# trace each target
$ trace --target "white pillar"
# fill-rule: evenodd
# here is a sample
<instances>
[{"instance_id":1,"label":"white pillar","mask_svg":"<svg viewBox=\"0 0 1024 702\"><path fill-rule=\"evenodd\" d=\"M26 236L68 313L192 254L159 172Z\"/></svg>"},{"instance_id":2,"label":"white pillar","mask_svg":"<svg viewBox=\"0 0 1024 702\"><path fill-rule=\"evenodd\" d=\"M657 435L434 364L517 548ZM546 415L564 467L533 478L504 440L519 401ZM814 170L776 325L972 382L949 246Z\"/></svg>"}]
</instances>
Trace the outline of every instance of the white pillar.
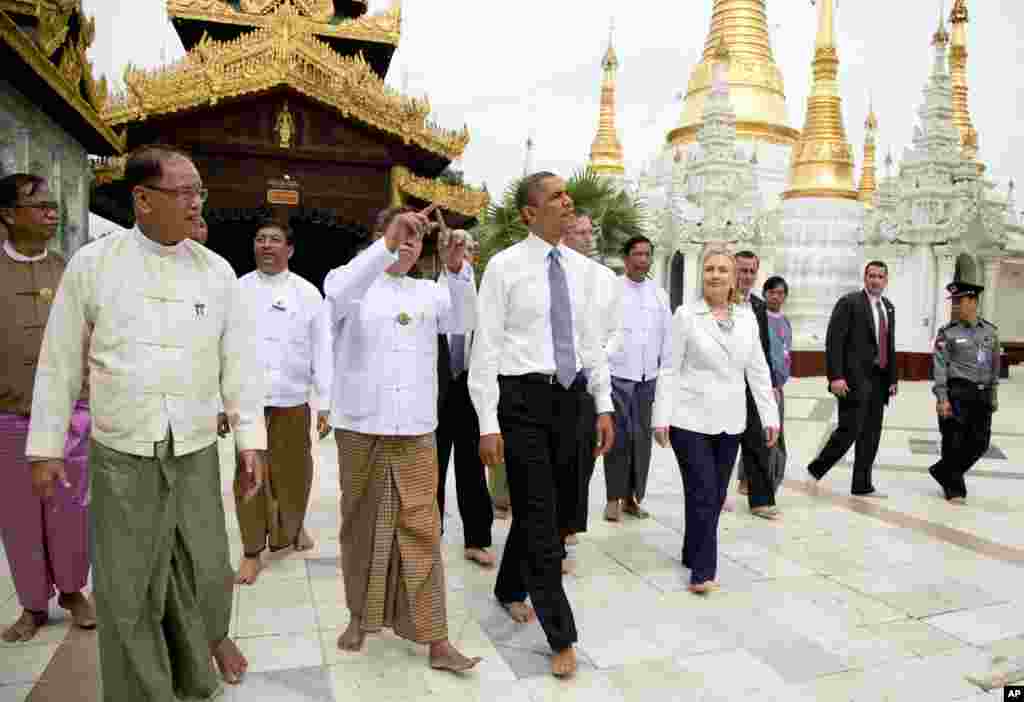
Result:
<instances>
[{"instance_id":1,"label":"white pillar","mask_svg":"<svg viewBox=\"0 0 1024 702\"><path fill-rule=\"evenodd\" d=\"M980 299L983 316L992 323L997 324L999 275L1002 261L1001 257L992 256L983 260L983 283L985 290Z\"/></svg>"},{"instance_id":2,"label":"white pillar","mask_svg":"<svg viewBox=\"0 0 1024 702\"><path fill-rule=\"evenodd\" d=\"M939 328L949 323L951 316L951 305L947 297L946 286L953 281L955 270L956 251L948 246L934 246L937 279L933 288L935 290L934 311L932 330L932 339L937 333Z\"/></svg>"}]
</instances>

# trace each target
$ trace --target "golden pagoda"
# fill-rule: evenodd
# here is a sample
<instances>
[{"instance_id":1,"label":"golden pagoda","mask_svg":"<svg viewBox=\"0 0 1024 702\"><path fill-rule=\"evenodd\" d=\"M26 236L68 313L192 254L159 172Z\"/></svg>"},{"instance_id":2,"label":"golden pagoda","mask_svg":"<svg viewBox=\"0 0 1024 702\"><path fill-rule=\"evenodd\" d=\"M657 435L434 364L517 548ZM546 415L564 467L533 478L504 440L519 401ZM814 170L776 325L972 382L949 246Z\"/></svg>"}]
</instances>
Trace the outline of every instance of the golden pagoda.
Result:
<instances>
[{"instance_id":1,"label":"golden pagoda","mask_svg":"<svg viewBox=\"0 0 1024 702\"><path fill-rule=\"evenodd\" d=\"M953 121L959 132L965 155L972 159L976 156L978 148L978 135L972 124L968 104L967 57L967 26L969 21L967 0L955 0L951 11L950 20L952 28L949 59L949 66L953 92Z\"/></svg>"},{"instance_id":2,"label":"golden pagoda","mask_svg":"<svg viewBox=\"0 0 1024 702\"><path fill-rule=\"evenodd\" d=\"M610 31L607 51L602 61L603 75L601 90L599 122L597 133L593 141L590 153L589 167L599 174L616 176L624 174L623 149L619 140L616 128L616 75L619 64L613 45L613 37Z\"/></svg>"},{"instance_id":3,"label":"golden pagoda","mask_svg":"<svg viewBox=\"0 0 1024 702\"><path fill-rule=\"evenodd\" d=\"M789 146L799 137L799 131L789 126L785 97L783 76L773 57L764 0L714 0L711 23L702 58L690 76L679 126L667 135L668 142L676 146L695 142L704 110L704 103L711 92L714 52L721 42L728 46L732 57L728 75L730 95L736 114L737 136Z\"/></svg>"},{"instance_id":4,"label":"golden pagoda","mask_svg":"<svg viewBox=\"0 0 1024 702\"><path fill-rule=\"evenodd\" d=\"M867 208L873 208L874 194L877 188L876 181L876 137L878 126L878 121L873 109L873 105L869 105L869 113L865 122L865 133L864 152L858 198Z\"/></svg>"},{"instance_id":5,"label":"golden pagoda","mask_svg":"<svg viewBox=\"0 0 1024 702\"><path fill-rule=\"evenodd\" d=\"M812 69L813 77L811 91L807 101L807 111L804 128L792 154L789 189L782 194L783 199L804 198L808 197L858 199L853 177L854 163L852 150L847 140L843 123L838 75L839 63L834 27L834 0L818 0L819 18Z\"/></svg>"}]
</instances>

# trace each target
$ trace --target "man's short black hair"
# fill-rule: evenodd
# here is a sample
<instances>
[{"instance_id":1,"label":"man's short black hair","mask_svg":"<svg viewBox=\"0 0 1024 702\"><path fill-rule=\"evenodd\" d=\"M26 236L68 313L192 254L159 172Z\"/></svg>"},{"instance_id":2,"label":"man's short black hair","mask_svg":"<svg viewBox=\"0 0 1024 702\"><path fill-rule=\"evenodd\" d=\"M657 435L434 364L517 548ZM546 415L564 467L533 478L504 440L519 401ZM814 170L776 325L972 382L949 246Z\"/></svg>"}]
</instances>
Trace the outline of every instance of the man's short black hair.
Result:
<instances>
[{"instance_id":1,"label":"man's short black hair","mask_svg":"<svg viewBox=\"0 0 1024 702\"><path fill-rule=\"evenodd\" d=\"M261 231L265 229L275 229L283 233L288 245L293 245L293 231L290 226L270 218L264 218L258 225L254 231L254 238Z\"/></svg>"},{"instance_id":2,"label":"man's short black hair","mask_svg":"<svg viewBox=\"0 0 1024 702\"><path fill-rule=\"evenodd\" d=\"M872 260L866 264L864 271L864 275L866 276L869 269L875 267L882 269L887 275L888 271L887 265L885 262L878 260Z\"/></svg>"},{"instance_id":3,"label":"man's short black hair","mask_svg":"<svg viewBox=\"0 0 1024 702\"><path fill-rule=\"evenodd\" d=\"M752 251L748 250L743 250L734 254L734 258L739 259L751 259L760 262L759 256Z\"/></svg>"},{"instance_id":4,"label":"man's short black hair","mask_svg":"<svg viewBox=\"0 0 1024 702\"><path fill-rule=\"evenodd\" d=\"M645 243L650 247L650 251L653 255L654 249L654 245L648 237L641 235L635 235L637 236L630 237L624 244L622 248L622 255L624 258L629 256L634 247L639 244Z\"/></svg>"},{"instance_id":5,"label":"man's short black hair","mask_svg":"<svg viewBox=\"0 0 1024 702\"><path fill-rule=\"evenodd\" d=\"M383 234L394 219L401 214L418 211L415 208L406 206L396 206L387 208L379 212L375 220L372 234L374 238Z\"/></svg>"},{"instance_id":6,"label":"man's short black hair","mask_svg":"<svg viewBox=\"0 0 1024 702\"><path fill-rule=\"evenodd\" d=\"M781 287L784 291L786 296L788 297L789 291L788 284L782 276L774 275L768 278L763 285L762 291L765 295L769 291Z\"/></svg>"},{"instance_id":7,"label":"man's short black hair","mask_svg":"<svg viewBox=\"0 0 1024 702\"><path fill-rule=\"evenodd\" d=\"M163 165L166 161L176 158L183 158L191 162L191 156L182 150L172 146L161 144L148 144L136 148L128 155L125 166L123 182L130 191L137 186L159 180L163 174Z\"/></svg>"},{"instance_id":8,"label":"man's short black hair","mask_svg":"<svg viewBox=\"0 0 1024 702\"><path fill-rule=\"evenodd\" d=\"M0 207L6 208L15 206L23 196L32 197L43 186L47 185L46 179L36 175L24 173L15 173L0 179Z\"/></svg>"},{"instance_id":9,"label":"man's short black hair","mask_svg":"<svg viewBox=\"0 0 1024 702\"><path fill-rule=\"evenodd\" d=\"M535 201L542 183L549 178L559 177L556 174L548 171L540 171L527 176L522 179L519 184L516 195L516 204L517 210L521 210L527 206L540 204Z\"/></svg>"}]
</instances>

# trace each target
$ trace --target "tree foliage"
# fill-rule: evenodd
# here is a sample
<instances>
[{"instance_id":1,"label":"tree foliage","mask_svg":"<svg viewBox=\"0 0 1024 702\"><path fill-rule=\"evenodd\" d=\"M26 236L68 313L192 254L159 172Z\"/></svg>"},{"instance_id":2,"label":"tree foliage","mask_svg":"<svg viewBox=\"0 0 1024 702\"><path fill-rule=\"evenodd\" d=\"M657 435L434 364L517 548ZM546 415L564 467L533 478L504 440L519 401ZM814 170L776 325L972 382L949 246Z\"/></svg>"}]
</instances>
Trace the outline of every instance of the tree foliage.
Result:
<instances>
[{"instance_id":1,"label":"tree foliage","mask_svg":"<svg viewBox=\"0 0 1024 702\"><path fill-rule=\"evenodd\" d=\"M566 187L578 213L589 215L593 221L596 247L595 257L603 263L618 260L623 243L632 236L643 234L646 214L641 202L634 196L624 190L612 179L599 175L588 167L577 171L567 180ZM516 179L508 185L500 199L493 199L485 215L473 232L480 244L478 275L482 272L493 255L526 237L528 230L521 220L516 205L516 195L521 179Z\"/></svg>"}]
</instances>

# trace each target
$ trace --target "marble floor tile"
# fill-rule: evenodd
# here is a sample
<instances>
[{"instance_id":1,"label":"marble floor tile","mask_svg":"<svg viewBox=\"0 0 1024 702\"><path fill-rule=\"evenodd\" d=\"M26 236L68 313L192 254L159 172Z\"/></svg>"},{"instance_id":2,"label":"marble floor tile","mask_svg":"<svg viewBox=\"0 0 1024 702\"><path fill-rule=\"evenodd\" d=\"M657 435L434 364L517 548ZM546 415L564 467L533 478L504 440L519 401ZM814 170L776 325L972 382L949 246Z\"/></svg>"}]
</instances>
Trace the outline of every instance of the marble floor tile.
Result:
<instances>
[{"instance_id":1,"label":"marble floor tile","mask_svg":"<svg viewBox=\"0 0 1024 702\"><path fill-rule=\"evenodd\" d=\"M517 679L522 680L540 677L551 677L551 652L549 647L547 652L542 653L538 651L499 645L495 647L502 659ZM577 649L577 663L580 671L594 671L597 667L581 650Z\"/></svg>"},{"instance_id":2,"label":"marble floor tile","mask_svg":"<svg viewBox=\"0 0 1024 702\"><path fill-rule=\"evenodd\" d=\"M1024 605L1015 603L976 608L927 618L927 623L961 640L976 646L980 646L1021 634L1024 630Z\"/></svg>"},{"instance_id":3,"label":"marble floor tile","mask_svg":"<svg viewBox=\"0 0 1024 702\"><path fill-rule=\"evenodd\" d=\"M316 632L307 632L300 634L288 634L239 638L235 641L249 661L249 671L258 673L303 668L312 668L324 665L320 635Z\"/></svg>"},{"instance_id":4,"label":"marble floor tile","mask_svg":"<svg viewBox=\"0 0 1024 702\"><path fill-rule=\"evenodd\" d=\"M0 685L0 702L25 702L28 698L33 689L34 685L30 684L28 685Z\"/></svg>"},{"instance_id":5,"label":"marble floor tile","mask_svg":"<svg viewBox=\"0 0 1024 702\"><path fill-rule=\"evenodd\" d=\"M241 686L226 686L224 702L334 702L345 698L336 698L328 671L323 666L314 666L262 672L249 672Z\"/></svg>"},{"instance_id":6,"label":"marble floor tile","mask_svg":"<svg viewBox=\"0 0 1024 702\"><path fill-rule=\"evenodd\" d=\"M522 683L528 691L532 702L624 702L629 699L624 692L605 672L582 670L570 680L559 680L549 674L529 678Z\"/></svg>"},{"instance_id":7,"label":"marble floor tile","mask_svg":"<svg viewBox=\"0 0 1024 702\"><path fill-rule=\"evenodd\" d=\"M682 671L699 676L699 682L695 682L695 687L701 694L697 700L755 699L755 691L784 689L787 683L773 668L745 649L733 649L684 657L676 657L675 661Z\"/></svg>"},{"instance_id":8,"label":"marble floor tile","mask_svg":"<svg viewBox=\"0 0 1024 702\"><path fill-rule=\"evenodd\" d=\"M54 643L41 645L4 648L0 654L0 685L13 685L30 683L38 679L52 658L59 645Z\"/></svg>"},{"instance_id":9,"label":"marble floor tile","mask_svg":"<svg viewBox=\"0 0 1024 702\"><path fill-rule=\"evenodd\" d=\"M923 618L964 609L981 607L998 603L999 599L974 584L961 582L947 574L921 571L912 566L901 570L883 570L870 573L833 576L834 580L861 593L879 600L896 609L916 618Z\"/></svg>"},{"instance_id":10,"label":"marble floor tile","mask_svg":"<svg viewBox=\"0 0 1024 702\"><path fill-rule=\"evenodd\" d=\"M237 633L241 637L305 632L316 630L316 617L311 597L309 583L307 579L261 580L256 585L243 588L239 591Z\"/></svg>"}]
</instances>

